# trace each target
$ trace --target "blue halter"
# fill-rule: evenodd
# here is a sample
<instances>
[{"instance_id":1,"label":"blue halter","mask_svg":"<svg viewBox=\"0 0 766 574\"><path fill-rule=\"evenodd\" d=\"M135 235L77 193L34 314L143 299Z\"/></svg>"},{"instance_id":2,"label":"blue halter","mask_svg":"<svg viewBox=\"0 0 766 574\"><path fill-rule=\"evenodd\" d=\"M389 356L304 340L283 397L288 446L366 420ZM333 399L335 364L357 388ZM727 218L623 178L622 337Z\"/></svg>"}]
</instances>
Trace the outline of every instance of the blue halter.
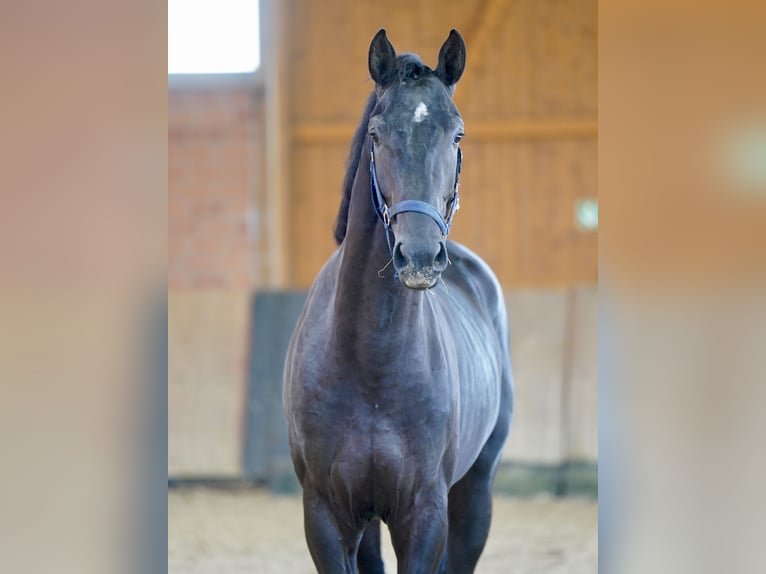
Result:
<instances>
[{"instance_id":1,"label":"blue halter","mask_svg":"<svg viewBox=\"0 0 766 574\"><path fill-rule=\"evenodd\" d=\"M456 169L454 185L454 193L448 204L448 211L446 219L435 207L428 203L418 200L403 200L389 207L386 203L377 180L374 155L374 144L371 140L370 147L370 186L372 202L376 212L384 227L390 254L393 259L393 246L392 242L393 234L391 226L394 216L404 212L417 212L429 216L437 223L444 239L449 233L454 215L459 209L459 175L461 171L462 157L462 150L458 147Z\"/></svg>"}]
</instances>

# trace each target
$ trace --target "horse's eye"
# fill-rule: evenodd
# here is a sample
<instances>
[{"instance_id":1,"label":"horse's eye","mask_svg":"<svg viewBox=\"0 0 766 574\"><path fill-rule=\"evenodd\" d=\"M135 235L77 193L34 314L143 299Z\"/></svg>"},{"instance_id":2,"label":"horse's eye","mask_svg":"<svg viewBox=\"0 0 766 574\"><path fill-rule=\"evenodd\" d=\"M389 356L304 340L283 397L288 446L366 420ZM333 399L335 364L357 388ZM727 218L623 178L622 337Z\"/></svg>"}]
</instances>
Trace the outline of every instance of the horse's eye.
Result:
<instances>
[{"instance_id":1,"label":"horse's eye","mask_svg":"<svg viewBox=\"0 0 766 574\"><path fill-rule=\"evenodd\" d=\"M459 133L455 136L454 140L454 144L459 144L462 139L464 135L463 133Z\"/></svg>"},{"instance_id":2,"label":"horse's eye","mask_svg":"<svg viewBox=\"0 0 766 574\"><path fill-rule=\"evenodd\" d=\"M380 143L379 137L376 131L371 131L367 133L371 138L374 144L374 145L378 146Z\"/></svg>"}]
</instances>

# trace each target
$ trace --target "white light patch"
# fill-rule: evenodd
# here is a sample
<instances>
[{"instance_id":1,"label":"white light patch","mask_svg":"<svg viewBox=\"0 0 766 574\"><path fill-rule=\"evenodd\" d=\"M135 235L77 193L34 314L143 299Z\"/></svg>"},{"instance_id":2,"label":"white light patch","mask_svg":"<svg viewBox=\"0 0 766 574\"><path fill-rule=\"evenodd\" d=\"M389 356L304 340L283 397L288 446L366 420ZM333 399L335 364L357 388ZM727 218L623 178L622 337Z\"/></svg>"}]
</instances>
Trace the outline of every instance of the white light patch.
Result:
<instances>
[{"instance_id":1,"label":"white light patch","mask_svg":"<svg viewBox=\"0 0 766 574\"><path fill-rule=\"evenodd\" d=\"M583 198L575 201L575 221L577 228L583 231L594 231L598 229L598 200L595 198Z\"/></svg>"},{"instance_id":2,"label":"white light patch","mask_svg":"<svg viewBox=\"0 0 766 574\"><path fill-rule=\"evenodd\" d=\"M168 74L246 73L254 71L260 64L259 17L259 0L168 0Z\"/></svg>"},{"instance_id":3,"label":"white light patch","mask_svg":"<svg viewBox=\"0 0 766 574\"><path fill-rule=\"evenodd\" d=\"M416 123L421 123L426 116L428 116L428 112L427 107L423 102L420 102L416 108L414 113L413 120Z\"/></svg>"},{"instance_id":4,"label":"white light patch","mask_svg":"<svg viewBox=\"0 0 766 574\"><path fill-rule=\"evenodd\" d=\"M736 188L747 193L766 190L766 124L756 125L742 127L725 137L724 144L719 162L720 166L719 170L729 183L734 183Z\"/></svg>"}]
</instances>

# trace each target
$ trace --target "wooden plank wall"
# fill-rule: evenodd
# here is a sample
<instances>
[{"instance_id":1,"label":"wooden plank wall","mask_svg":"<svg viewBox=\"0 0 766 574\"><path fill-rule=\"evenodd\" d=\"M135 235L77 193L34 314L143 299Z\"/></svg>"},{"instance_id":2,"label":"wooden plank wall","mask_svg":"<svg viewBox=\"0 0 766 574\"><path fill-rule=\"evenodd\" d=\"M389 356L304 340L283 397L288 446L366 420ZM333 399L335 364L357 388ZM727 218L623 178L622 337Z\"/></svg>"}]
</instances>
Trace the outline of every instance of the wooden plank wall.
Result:
<instances>
[{"instance_id":1,"label":"wooden plank wall","mask_svg":"<svg viewBox=\"0 0 766 574\"><path fill-rule=\"evenodd\" d=\"M453 228L454 237L479 253L494 268L505 288L554 287L597 282L597 234L579 231L574 224L574 200L596 196L596 0L478 0L470 1L396 0L383 3L360 0L290 0L283 7L285 83L281 90L289 99L287 110L289 180L285 216L289 286L307 288L334 247L331 236L350 139L372 85L366 65L369 40L380 27L385 27L397 51L414 51L434 67L438 50L452 27L462 31L468 47L467 71L455 95L466 124L464 173L461 182L461 211Z\"/></svg>"}]
</instances>

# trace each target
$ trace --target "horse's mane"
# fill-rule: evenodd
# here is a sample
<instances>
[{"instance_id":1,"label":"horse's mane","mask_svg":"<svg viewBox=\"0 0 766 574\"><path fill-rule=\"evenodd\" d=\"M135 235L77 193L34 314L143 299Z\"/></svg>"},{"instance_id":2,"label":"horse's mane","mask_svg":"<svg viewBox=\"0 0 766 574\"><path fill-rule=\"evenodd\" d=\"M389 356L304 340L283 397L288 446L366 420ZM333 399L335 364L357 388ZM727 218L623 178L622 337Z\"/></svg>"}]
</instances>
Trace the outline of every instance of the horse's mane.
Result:
<instances>
[{"instance_id":1,"label":"horse's mane","mask_svg":"<svg viewBox=\"0 0 766 574\"><path fill-rule=\"evenodd\" d=\"M349 212L352 189L361 158L362 148L367 136L367 132L370 116L378 101L377 95L374 91L369 97L366 104L362 118L357 128L353 137L342 188L342 199L334 228L334 236L337 244L341 244L346 235L347 223Z\"/></svg>"},{"instance_id":2,"label":"horse's mane","mask_svg":"<svg viewBox=\"0 0 766 574\"><path fill-rule=\"evenodd\" d=\"M378 101L377 93L373 91L367 101L362 117L353 137L347 164L347 168L342 187L342 198L334 229L334 236L337 244L341 244L345 237L346 233L352 189L358 169L362 154L362 147L366 139L369 119ZM419 57L413 54L406 53L398 56L396 60L396 68L393 74L391 83L397 79L401 83L420 80L419 79L434 72L422 63Z\"/></svg>"}]
</instances>

